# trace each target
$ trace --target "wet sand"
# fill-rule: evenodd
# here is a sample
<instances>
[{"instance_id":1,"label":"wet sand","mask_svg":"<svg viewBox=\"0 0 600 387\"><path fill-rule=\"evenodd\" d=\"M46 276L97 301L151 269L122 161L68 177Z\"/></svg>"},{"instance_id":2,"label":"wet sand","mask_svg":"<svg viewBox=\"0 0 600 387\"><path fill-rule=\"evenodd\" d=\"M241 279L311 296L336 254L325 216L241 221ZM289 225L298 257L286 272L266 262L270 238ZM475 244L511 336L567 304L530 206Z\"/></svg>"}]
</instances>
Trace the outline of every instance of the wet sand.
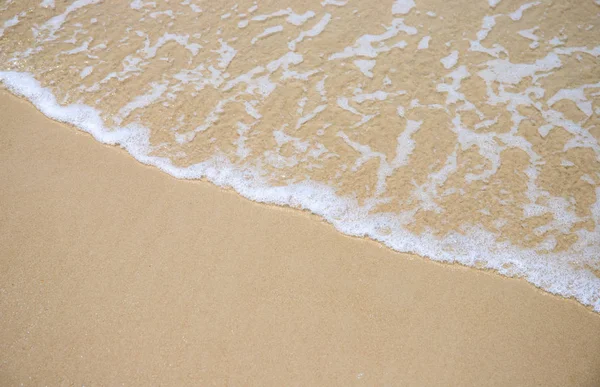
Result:
<instances>
[{"instance_id":1,"label":"wet sand","mask_svg":"<svg viewBox=\"0 0 600 387\"><path fill-rule=\"evenodd\" d=\"M257 204L208 183L177 180L153 168L141 165L120 149L100 144L73 128L49 120L28 103L1 91L0 95L0 176L0 243L2 247L0 281L0 385L334 385L495 385L600 386L600 316L575 302L545 293L522 281L458 266L443 265L409 255L396 253L373 242L345 236L316 217L299 211Z\"/></svg>"}]
</instances>

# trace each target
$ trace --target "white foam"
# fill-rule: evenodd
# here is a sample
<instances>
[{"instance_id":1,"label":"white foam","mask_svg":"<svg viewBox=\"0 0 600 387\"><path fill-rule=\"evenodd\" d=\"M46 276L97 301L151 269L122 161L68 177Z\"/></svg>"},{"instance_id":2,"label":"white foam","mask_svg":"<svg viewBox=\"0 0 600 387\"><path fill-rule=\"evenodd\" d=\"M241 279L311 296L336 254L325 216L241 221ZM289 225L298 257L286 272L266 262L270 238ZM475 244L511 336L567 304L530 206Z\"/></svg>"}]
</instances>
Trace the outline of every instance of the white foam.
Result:
<instances>
[{"instance_id":1,"label":"white foam","mask_svg":"<svg viewBox=\"0 0 600 387\"><path fill-rule=\"evenodd\" d=\"M148 37L144 33L140 36L146 36L144 47L140 51L144 53L145 59L154 58L161 47L167 43L172 41L177 43L186 48L193 56L197 55L202 46L197 43L189 43L190 35L181 35L169 33L164 33L157 41L154 45L150 45L150 41Z\"/></svg>"},{"instance_id":2,"label":"white foam","mask_svg":"<svg viewBox=\"0 0 600 387\"><path fill-rule=\"evenodd\" d=\"M81 70L80 75L80 76L83 80L85 78L92 73L94 67L92 66L86 66L85 68Z\"/></svg>"},{"instance_id":3,"label":"white foam","mask_svg":"<svg viewBox=\"0 0 600 387\"><path fill-rule=\"evenodd\" d=\"M353 96L352 100L360 104L366 101L383 101L393 96L402 95L406 94L406 92L402 90L394 93L390 93L380 90L370 93L358 93Z\"/></svg>"},{"instance_id":4,"label":"white foam","mask_svg":"<svg viewBox=\"0 0 600 387\"><path fill-rule=\"evenodd\" d=\"M393 48L402 48L406 47L406 41L400 41L390 47L381 43L396 36L401 32L405 32L409 35L415 35L417 32L416 28L405 25L403 19L394 19L391 26L385 28L387 32L377 35L366 34L358 38L353 46L346 47L342 52L335 53L329 56L328 60L342 59L357 56L362 56L371 58L375 58L381 52L385 52L389 51ZM378 43L376 47L372 47L374 43Z\"/></svg>"},{"instance_id":5,"label":"white foam","mask_svg":"<svg viewBox=\"0 0 600 387\"><path fill-rule=\"evenodd\" d=\"M593 178L589 175L587 174L585 174L581 176L581 180L595 187L596 183Z\"/></svg>"},{"instance_id":6,"label":"white foam","mask_svg":"<svg viewBox=\"0 0 600 387\"><path fill-rule=\"evenodd\" d=\"M489 33L493 28L497 24L495 20L496 16L487 16L487 15L483 17L481 29L476 34L477 40L470 40L470 51L483 52L488 54L494 57L498 57L501 52L507 53L506 49L499 44L494 43L491 49L483 46L482 41L486 39Z\"/></svg>"},{"instance_id":7,"label":"white foam","mask_svg":"<svg viewBox=\"0 0 600 387\"><path fill-rule=\"evenodd\" d=\"M276 71L280 68L287 70L290 64L297 65L303 61L302 55L295 52L290 51L278 59L271 62L266 66L268 70L272 73Z\"/></svg>"},{"instance_id":8,"label":"white foam","mask_svg":"<svg viewBox=\"0 0 600 387\"><path fill-rule=\"evenodd\" d=\"M431 39L431 37L429 36L425 36L419 41L417 49L420 50L426 49L429 47L429 43Z\"/></svg>"},{"instance_id":9,"label":"white foam","mask_svg":"<svg viewBox=\"0 0 600 387\"><path fill-rule=\"evenodd\" d=\"M351 128L356 128L371 120L375 115L364 114L360 112L349 104L348 98L344 97L337 97L337 105L343 109L361 117L361 120L354 124Z\"/></svg>"},{"instance_id":10,"label":"white foam","mask_svg":"<svg viewBox=\"0 0 600 387\"><path fill-rule=\"evenodd\" d=\"M46 8L55 8L55 4L54 0L43 0L40 4L41 7Z\"/></svg>"},{"instance_id":11,"label":"white foam","mask_svg":"<svg viewBox=\"0 0 600 387\"><path fill-rule=\"evenodd\" d=\"M313 111L308 114L303 116L297 120L296 127L296 129L298 129L307 122L311 120L316 117L319 113L323 112L328 106L327 104L322 104L313 109Z\"/></svg>"},{"instance_id":12,"label":"white foam","mask_svg":"<svg viewBox=\"0 0 600 387\"><path fill-rule=\"evenodd\" d=\"M139 10L147 6L149 6L156 7L156 3L154 1L144 2L141 0L134 0L130 2L130 8L137 10Z\"/></svg>"},{"instance_id":13,"label":"white foam","mask_svg":"<svg viewBox=\"0 0 600 387\"><path fill-rule=\"evenodd\" d=\"M344 6L346 5L348 1L346 0L325 0L321 2L321 5L324 6L331 5L341 7L339 6Z\"/></svg>"},{"instance_id":14,"label":"white foam","mask_svg":"<svg viewBox=\"0 0 600 387\"><path fill-rule=\"evenodd\" d=\"M458 61L458 55L459 55L458 51L454 50L449 55L445 57L440 60L444 67L444 68L449 69L455 66Z\"/></svg>"},{"instance_id":15,"label":"white foam","mask_svg":"<svg viewBox=\"0 0 600 387\"><path fill-rule=\"evenodd\" d=\"M528 39L533 40L533 42L528 46L533 49L539 47L539 38L536 34L535 36L535 31L539 29L539 27L535 27L527 30L522 30L518 32L519 34L520 35Z\"/></svg>"},{"instance_id":16,"label":"white foam","mask_svg":"<svg viewBox=\"0 0 600 387\"><path fill-rule=\"evenodd\" d=\"M372 150L370 146L359 143L350 139L347 134L340 130L336 135L341 138L353 149L361 154L361 157L357 158L352 168L352 171L357 171L360 167L373 158L379 159L379 165L377 173L376 195L380 195L385 191L386 179L393 171L387 161L386 157L383 153Z\"/></svg>"},{"instance_id":17,"label":"white foam","mask_svg":"<svg viewBox=\"0 0 600 387\"><path fill-rule=\"evenodd\" d=\"M247 133L251 130L250 126L246 125L241 122L237 122L237 127L238 139L234 143L237 148L236 153L238 157L242 160L246 158L250 153L250 151L246 145Z\"/></svg>"},{"instance_id":18,"label":"white foam","mask_svg":"<svg viewBox=\"0 0 600 387\"><path fill-rule=\"evenodd\" d=\"M279 25L275 26L266 28L263 32L253 38L252 39L250 43L254 45L257 41L261 39L269 36L279 32L283 31L283 27L282 25Z\"/></svg>"},{"instance_id":19,"label":"white foam","mask_svg":"<svg viewBox=\"0 0 600 387\"><path fill-rule=\"evenodd\" d=\"M180 4L184 5L188 5L192 11L196 13L200 13L203 12L201 8L194 4L189 0L185 0L180 3Z\"/></svg>"},{"instance_id":20,"label":"white foam","mask_svg":"<svg viewBox=\"0 0 600 387\"><path fill-rule=\"evenodd\" d=\"M62 14L53 17L40 26L39 32L43 32L47 34L46 40L52 40L56 39L55 34L57 30L61 27L67 18L69 14L87 6L99 3L101 0L76 0L68 6Z\"/></svg>"},{"instance_id":21,"label":"white foam","mask_svg":"<svg viewBox=\"0 0 600 387\"><path fill-rule=\"evenodd\" d=\"M158 18L159 16L164 15L168 16L172 19L174 19L175 18L172 10L165 10L167 11L151 12L149 16L154 19Z\"/></svg>"},{"instance_id":22,"label":"white foam","mask_svg":"<svg viewBox=\"0 0 600 387\"><path fill-rule=\"evenodd\" d=\"M410 156L414 150L416 146L416 142L411 138L413 134L417 132L422 125L423 121L419 121L407 120L406 129L398 136L397 140L396 155L392 163L393 168L395 169L401 166L408 164L409 155Z\"/></svg>"},{"instance_id":23,"label":"white foam","mask_svg":"<svg viewBox=\"0 0 600 387\"><path fill-rule=\"evenodd\" d=\"M521 5L518 9L509 15L512 20L515 21L521 20L524 11L528 9L541 4L541 2L539 1L534 1L536 2L532 2Z\"/></svg>"},{"instance_id":24,"label":"white foam","mask_svg":"<svg viewBox=\"0 0 600 387\"><path fill-rule=\"evenodd\" d=\"M295 51L297 44L301 42L308 37L314 37L318 35L323 32L325 28L330 21L332 16L327 12L313 27L308 30L301 32L299 36L295 39L288 43L288 46L291 51Z\"/></svg>"},{"instance_id":25,"label":"white foam","mask_svg":"<svg viewBox=\"0 0 600 387\"><path fill-rule=\"evenodd\" d=\"M286 19L288 23L298 26L303 25L307 21L315 16L315 13L312 11L308 11L303 14L297 14L291 11Z\"/></svg>"},{"instance_id":26,"label":"white foam","mask_svg":"<svg viewBox=\"0 0 600 387\"><path fill-rule=\"evenodd\" d=\"M453 153L448 156L443 167L437 171L429 174L426 182L416 188L411 194L420 202L422 208L426 211L433 211L437 213L441 213L441 209L434 199L438 196L438 190L447 180L451 173L455 172L457 168L457 163L456 148Z\"/></svg>"},{"instance_id":27,"label":"white foam","mask_svg":"<svg viewBox=\"0 0 600 387\"><path fill-rule=\"evenodd\" d=\"M90 38L82 43L81 45L73 49L61 52L61 54L67 55L71 55L83 52L88 50L89 43L93 40Z\"/></svg>"},{"instance_id":28,"label":"white foam","mask_svg":"<svg viewBox=\"0 0 600 387\"><path fill-rule=\"evenodd\" d=\"M415 7L415 3L414 0L395 0L395 1L392 6L392 14L396 15L397 14L407 14L409 13L411 9Z\"/></svg>"},{"instance_id":29,"label":"white foam","mask_svg":"<svg viewBox=\"0 0 600 387\"><path fill-rule=\"evenodd\" d=\"M460 86L462 80L468 78L470 74L465 66L460 66L455 70L453 71L446 77L452 79L452 84L442 83L438 83L436 87L437 91L448 94L445 102L448 105L457 103L458 101L462 101L467 102L463 94L459 92Z\"/></svg>"},{"instance_id":30,"label":"white foam","mask_svg":"<svg viewBox=\"0 0 600 387\"><path fill-rule=\"evenodd\" d=\"M488 68L478 72L478 75L488 82L497 81L501 83L514 84L519 84L524 77L531 77L535 83L539 77L536 73L541 72L545 72L562 67L562 63L557 55L553 53L549 53L546 57L538 60L531 64L522 63L514 64L506 60L497 59L486 62Z\"/></svg>"},{"instance_id":31,"label":"white foam","mask_svg":"<svg viewBox=\"0 0 600 387\"><path fill-rule=\"evenodd\" d=\"M223 70L227 69L227 68L233 60L237 53L237 50L227 44L223 39L218 39L221 46L218 50L212 51L218 53L220 57L218 62L218 66Z\"/></svg>"},{"instance_id":32,"label":"white foam","mask_svg":"<svg viewBox=\"0 0 600 387\"><path fill-rule=\"evenodd\" d=\"M377 62L374 60L356 60L352 63L354 63L364 75L370 78L374 77L373 76L372 70Z\"/></svg>"},{"instance_id":33,"label":"white foam","mask_svg":"<svg viewBox=\"0 0 600 387\"><path fill-rule=\"evenodd\" d=\"M594 84L589 84L583 85L577 88L567 89L562 89L556 92L552 97L547 100L547 106L553 106L557 102L564 99L570 100L576 104L579 109L589 117L593 114L593 106L592 101L588 100L587 96L585 94L585 89L590 88L600 88L600 82Z\"/></svg>"},{"instance_id":34,"label":"white foam","mask_svg":"<svg viewBox=\"0 0 600 387\"><path fill-rule=\"evenodd\" d=\"M15 16L9 19L4 22L2 28L0 28L0 36L1 38L4 34L4 31L8 28L12 27L18 24L19 20L19 15L15 15Z\"/></svg>"},{"instance_id":35,"label":"white foam","mask_svg":"<svg viewBox=\"0 0 600 387\"><path fill-rule=\"evenodd\" d=\"M565 55L571 55L574 53L585 53L591 55L595 57L599 57L600 55L600 45L599 45L595 47L591 49L590 49L586 47L577 47L559 48L555 48L554 51L555 53Z\"/></svg>"},{"instance_id":36,"label":"white foam","mask_svg":"<svg viewBox=\"0 0 600 387\"><path fill-rule=\"evenodd\" d=\"M155 84L150 84L151 88L146 94L136 97L122 108L119 111L117 115L114 119L117 124L121 124L123 120L129 116L134 110L148 106L152 104L158 100L163 94L167 89L168 84L164 83L153 83Z\"/></svg>"},{"instance_id":37,"label":"white foam","mask_svg":"<svg viewBox=\"0 0 600 387\"><path fill-rule=\"evenodd\" d=\"M251 18L252 21L264 21L273 18L279 17L286 16L286 22L298 26L303 25L307 21L315 16L315 13L312 11L308 11L303 14L298 14L294 12L291 8L287 8L287 9L276 11L270 14L258 15ZM245 28L248 24L248 20L243 20L238 23L238 28ZM257 7L255 8L251 7L256 11Z\"/></svg>"},{"instance_id":38,"label":"white foam","mask_svg":"<svg viewBox=\"0 0 600 387\"><path fill-rule=\"evenodd\" d=\"M564 42L558 37L554 37L548 42L553 46L565 45L564 44Z\"/></svg>"},{"instance_id":39,"label":"white foam","mask_svg":"<svg viewBox=\"0 0 600 387\"><path fill-rule=\"evenodd\" d=\"M257 120L263 117L262 116L256 109L255 106L258 102L259 101L255 100L253 101L245 101L244 104L245 109L248 114L252 117Z\"/></svg>"}]
</instances>

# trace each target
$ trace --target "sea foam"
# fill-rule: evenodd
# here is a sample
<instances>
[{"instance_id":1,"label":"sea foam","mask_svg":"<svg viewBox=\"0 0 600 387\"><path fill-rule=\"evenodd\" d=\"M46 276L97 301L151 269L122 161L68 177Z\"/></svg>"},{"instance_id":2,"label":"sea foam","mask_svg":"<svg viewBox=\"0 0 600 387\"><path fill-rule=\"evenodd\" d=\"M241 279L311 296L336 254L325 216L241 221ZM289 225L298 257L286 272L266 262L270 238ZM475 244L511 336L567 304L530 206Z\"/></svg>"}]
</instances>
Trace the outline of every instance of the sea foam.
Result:
<instances>
[{"instance_id":1,"label":"sea foam","mask_svg":"<svg viewBox=\"0 0 600 387\"><path fill-rule=\"evenodd\" d=\"M462 233L452 232L442 239L428 232L416 235L403 229L402 218L383 213L374 214L354 199L339 196L333 187L310 180L279 187L270 186L256 170L242 169L231 164L227 157L218 154L206 161L183 168L175 166L169 158L150 156L149 130L138 125L107 128L98 111L91 107L79 104L63 106L57 103L55 96L47 88L43 88L31 74L16 72L0 72L0 79L10 91L29 100L45 115L58 121L70 124L90 134L100 142L121 147L142 163L154 166L179 179L205 179L219 186L233 189L248 199L255 201L304 209L320 216L346 235L371 238L397 251L417 254L437 261L475 266L483 260L486 268L493 269L504 275L524 277L531 283L552 293L574 298L600 312L600 280L590 272L570 265L569 256L557 253L542 255L533 250L515 247L507 242L498 242L493 234L475 227L467 229ZM579 253L589 257L597 253L593 247L586 247ZM595 216L600 216L600 200L594 206ZM596 196L600 198L600 187Z\"/></svg>"}]
</instances>

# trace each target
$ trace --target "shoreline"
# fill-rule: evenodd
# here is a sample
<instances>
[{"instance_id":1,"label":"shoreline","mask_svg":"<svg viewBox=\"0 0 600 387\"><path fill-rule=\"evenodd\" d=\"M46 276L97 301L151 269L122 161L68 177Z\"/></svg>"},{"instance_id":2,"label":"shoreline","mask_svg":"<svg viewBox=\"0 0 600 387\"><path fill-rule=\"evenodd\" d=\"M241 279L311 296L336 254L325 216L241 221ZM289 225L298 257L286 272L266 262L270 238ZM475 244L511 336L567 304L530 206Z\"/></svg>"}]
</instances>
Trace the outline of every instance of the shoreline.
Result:
<instances>
[{"instance_id":1,"label":"shoreline","mask_svg":"<svg viewBox=\"0 0 600 387\"><path fill-rule=\"evenodd\" d=\"M117 147L143 165L155 168L178 180L200 181L234 193L251 202L302 211L330 225L344 235L369 240L394 252L418 256L442 264L457 265L488 271L509 278L518 278L526 281L538 289L565 299L572 299L594 312L600 313L600 306L596 292L600 279L590 266L582 265L591 271L584 273L575 270L575 265L566 266L559 277L529 272L528 264L515 271L513 263L496 261L498 250L485 249L480 253L486 259L475 259L458 252L448 259L449 252L442 249L440 255L430 254L430 248L423 250L418 246L432 239L412 234L405 234L412 246L407 249L398 248L397 238L387 238L372 225L362 224L357 228L353 219L360 210L353 199L338 197L334 192L328 192L326 200L315 207L311 205L311 195L305 195L306 191L313 192L322 188L311 183L295 185L292 191L281 192L275 187L266 186L262 183L247 185L245 171L253 175L254 171L237 169L229 165L215 165L217 159L183 168L176 167L171 160L151 155L148 138L142 141L140 146L139 139L148 137L147 129L142 127L122 127L113 132L108 132L96 110L86 105L76 105L62 106L57 103L54 95L29 74L16 72L0 73L0 82L12 95L29 103L47 118L69 126L78 131L88 134L101 144ZM349 212L339 219L332 215L331 209L324 209L339 200L343 204L335 206L341 213ZM459 245L472 238L468 234L454 233L455 243ZM508 256L527 252L509 245L503 253ZM580 281L582 275L588 278L587 286L582 289ZM546 259L559 259L564 252L560 252L558 256L549 255ZM390 217L378 218L386 225Z\"/></svg>"},{"instance_id":2,"label":"shoreline","mask_svg":"<svg viewBox=\"0 0 600 387\"><path fill-rule=\"evenodd\" d=\"M44 117L32 105L2 90L2 178L2 242L9 254L3 256L2 307L3 356L0 379L15 383L158 383L279 384L288 382L329 384L444 383L546 385L600 383L600 316L577 302L544 292L526 281L456 264L446 264L393 251L371 240L343 235L329 224L304 211L256 203L207 182L178 180L152 167L142 165L120 149L98 143L88 135Z\"/></svg>"}]
</instances>

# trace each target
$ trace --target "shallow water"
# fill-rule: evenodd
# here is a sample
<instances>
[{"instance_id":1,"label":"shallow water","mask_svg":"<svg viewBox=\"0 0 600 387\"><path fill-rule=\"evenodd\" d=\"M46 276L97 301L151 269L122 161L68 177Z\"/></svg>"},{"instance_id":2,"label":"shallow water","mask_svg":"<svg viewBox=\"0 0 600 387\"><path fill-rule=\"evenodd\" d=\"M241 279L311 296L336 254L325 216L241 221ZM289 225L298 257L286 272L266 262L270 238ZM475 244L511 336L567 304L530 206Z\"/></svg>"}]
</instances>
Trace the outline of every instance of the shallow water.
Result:
<instances>
[{"instance_id":1,"label":"shallow water","mask_svg":"<svg viewBox=\"0 0 600 387\"><path fill-rule=\"evenodd\" d=\"M47 116L76 125L105 143L120 144L141 162L157 166L178 178L203 178L234 189L253 200L305 208L322 216L346 234L372 237L397 250L520 276L550 292L573 297L600 312L600 40L600 3L593 1L465 1L461 8L453 2L404 0L373 2L345 0L301 1L113 1L83 0L71 1L6 1L0 11L0 78L8 88L32 101Z\"/></svg>"}]
</instances>

